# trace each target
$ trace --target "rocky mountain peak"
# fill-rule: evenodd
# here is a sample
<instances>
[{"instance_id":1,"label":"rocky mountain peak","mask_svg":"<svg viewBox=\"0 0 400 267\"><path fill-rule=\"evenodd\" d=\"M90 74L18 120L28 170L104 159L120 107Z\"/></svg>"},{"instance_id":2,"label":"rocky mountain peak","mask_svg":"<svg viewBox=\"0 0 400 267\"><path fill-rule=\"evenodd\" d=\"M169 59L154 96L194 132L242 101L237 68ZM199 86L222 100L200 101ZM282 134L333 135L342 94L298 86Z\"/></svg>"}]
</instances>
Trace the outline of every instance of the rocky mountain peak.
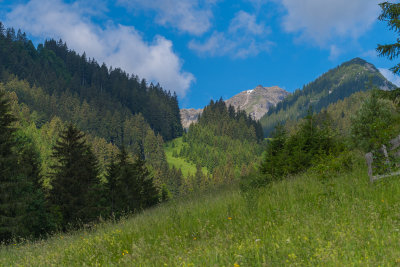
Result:
<instances>
[{"instance_id":1,"label":"rocky mountain peak","mask_svg":"<svg viewBox=\"0 0 400 267\"><path fill-rule=\"evenodd\" d=\"M244 110L254 118L254 119L259 120L264 114L268 112L269 108L276 105L276 104L284 99L289 93L283 89L277 86L267 87L261 86L263 85L258 85L256 88L242 92L225 101L227 105L231 105L235 107L236 111L237 109Z\"/></svg>"}]
</instances>

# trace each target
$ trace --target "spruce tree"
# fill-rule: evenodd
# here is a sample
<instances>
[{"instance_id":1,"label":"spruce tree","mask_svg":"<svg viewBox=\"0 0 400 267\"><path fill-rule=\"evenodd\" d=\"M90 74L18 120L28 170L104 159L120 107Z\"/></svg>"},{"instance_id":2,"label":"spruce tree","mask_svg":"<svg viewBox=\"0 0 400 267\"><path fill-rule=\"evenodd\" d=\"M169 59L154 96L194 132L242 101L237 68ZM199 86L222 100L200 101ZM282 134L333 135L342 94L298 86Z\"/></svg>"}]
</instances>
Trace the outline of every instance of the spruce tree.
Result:
<instances>
[{"instance_id":1,"label":"spruce tree","mask_svg":"<svg viewBox=\"0 0 400 267\"><path fill-rule=\"evenodd\" d=\"M0 90L0 241L4 241L11 238L16 231L17 224L16 222L18 214L17 209L20 204L15 198L19 184L18 183L17 176L14 171L19 169L16 164L17 160L17 155L12 151L15 144L14 136L15 130L12 125L15 119L10 112L9 104L5 97L5 93Z\"/></svg>"},{"instance_id":2,"label":"spruce tree","mask_svg":"<svg viewBox=\"0 0 400 267\"><path fill-rule=\"evenodd\" d=\"M158 198L159 196L158 191L154 185L153 180L153 178L150 173L145 164L145 161L138 157L135 161L133 165L135 172L135 177L138 181L141 187L141 191L140 204L141 208L146 208L154 205L158 203Z\"/></svg>"},{"instance_id":3,"label":"spruce tree","mask_svg":"<svg viewBox=\"0 0 400 267\"><path fill-rule=\"evenodd\" d=\"M40 170L38 156L31 142L14 129L11 124L16 120L10 112L9 102L5 99L5 93L0 91L0 242L8 242L11 238L28 237L32 236L36 237L48 231L50 227L48 214L46 210L44 195L40 183ZM20 140L17 143L16 139Z\"/></svg>"},{"instance_id":4,"label":"spruce tree","mask_svg":"<svg viewBox=\"0 0 400 267\"><path fill-rule=\"evenodd\" d=\"M118 157L117 165L118 171L118 176L116 179L116 189L118 193L115 205L117 213L124 212L135 212L158 203L158 192L153 183L153 180L145 164L145 161L138 156L136 158L133 162L129 159L129 155L123 147Z\"/></svg>"},{"instance_id":5,"label":"spruce tree","mask_svg":"<svg viewBox=\"0 0 400 267\"><path fill-rule=\"evenodd\" d=\"M390 30L394 30L398 35L400 32L400 3L390 3L386 1L380 4L382 11L381 15L379 16L379 20L386 22ZM385 45L378 44L377 51L380 56L386 56L391 60L397 58L400 54L400 40L398 37L396 43L390 44L383 44ZM400 64L398 64L390 69L396 74L400 74Z\"/></svg>"},{"instance_id":6,"label":"spruce tree","mask_svg":"<svg viewBox=\"0 0 400 267\"><path fill-rule=\"evenodd\" d=\"M116 210L116 206L115 206L118 193L117 188L117 182L120 172L120 171L119 167L114 158L113 156L110 163L107 167L107 173L106 177L107 183L105 186L106 192L106 197L108 201L110 208L110 212L112 217Z\"/></svg>"},{"instance_id":7,"label":"spruce tree","mask_svg":"<svg viewBox=\"0 0 400 267\"><path fill-rule=\"evenodd\" d=\"M94 220L99 214L99 208L97 202L99 195L98 189L99 185L98 173L99 175L98 162L89 145L86 144L85 135L71 124L60 135L59 139L53 149L53 153L52 157L59 163L52 167L54 171L51 183L50 199L53 206L54 210L60 218L60 224L64 227L69 224L74 225L79 222L85 223Z\"/></svg>"}]
</instances>

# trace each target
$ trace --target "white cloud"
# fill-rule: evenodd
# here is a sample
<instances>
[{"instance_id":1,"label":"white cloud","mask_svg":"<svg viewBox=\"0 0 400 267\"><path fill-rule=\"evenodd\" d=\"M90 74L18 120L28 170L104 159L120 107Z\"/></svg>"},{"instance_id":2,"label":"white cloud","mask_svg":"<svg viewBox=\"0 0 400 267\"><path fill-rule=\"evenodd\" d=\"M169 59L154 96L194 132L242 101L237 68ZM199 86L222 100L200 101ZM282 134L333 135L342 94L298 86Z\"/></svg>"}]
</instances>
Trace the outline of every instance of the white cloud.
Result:
<instances>
[{"instance_id":1,"label":"white cloud","mask_svg":"<svg viewBox=\"0 0 400 267\"><path fill-rule=\"evenodd\" d=\"M156 22L161 25L166 26L171 26L176 28L183 32L185 32L196 35L200 35L208 31L211 26L211 20L213 17L211 7L215 4L216 0L118 0L118 3L123 6L133 10L139 8L150 10L154 10L156 13Z\"/></svg>"},{"instance_id":2,"label":"white cloud","mask_svg":"<svg viewBox=\"0 0 400 267\"><path fill-rule=\"evenodd\" d=\"M258 35L267 34L268 31L264 24L258 24L256 20L256 16L240 10L232 20L230 23L229 30L230 33L236 33L240 31L244 31L246 33L254 35Z\"/></svg>"},{"instance_id":3,"label":"white cloud","mask_svg":"<svg viewBox=\"0 0 400 267\"><path fill-rule=\"evenodd\" d=\"M380 73L388 80L397 86L400 87L400 76L393 74L390 70L382 68L379 68Z\"/></svg>"},{"instance_id":4,"label":"white cloud","mask_svg":"<svg viewBox=\"0 0 400 267\"><path fill-rule=\"evenodd\" d=\"M288 12L283 18L283 24L285 31L293 33L300 33L300 38L315 42L319 45L323 45L330 41L334 40L337 36L342 37L347 37L356 38L365 33L377 19L380 11L378 4L382 0L304 0L272 0L284 6Z\"/></svg>"},{"instance_id":5,"label":"white cloud","mask_svg":"<svg viewBox=\"0 0 400 267\"><path fill-rule=\"evenodd\" d=\"M368 50L361 54L363 55L360 56L365 57L369 58L374 59L378 58L378 52L374 49L370 49L372 50Z\"/></svg>"},{"instance_id":6,"label":"white cloud","mask_svg":"<svg viewBox=\"0 0 400 267\"><path fill-rule=\"evenodd\" d=\"M202 55L217 56L224 56L228 55L234 58L245 58L256 55L263 51L268 51L273 44L265 38L271 30L262 23L257 23L256 16L240 10L231 21L227 32L222 32L214 31L204 42L192 40L189 44L189 48L197 52Z\"/></svg>"},{"instance_id":7,"label":"white cloud","mask_svg":"<svg viewBox=\"0 0 400 267\"><path fill-rule=\"evenodd\" d=\"M341 53L341 50L335 45L331 45L330 48L330 52L329 59L332 60L336 60Z\"/></svg>"},{"instance_id":8,"label":"white cloud","mask_svg":"<svg viewBox=\"0 0 400 267\"><path fill-rule=\"evenodd\" d=\"M61 38L66 41L69 47L80 53L86 52L87 56L94 58L100 62L104 62L115 67L119 67L129 73L133 73L150 81L158 82L167 90L176 91L182 98L194 80L194 76L190 73L182 71L182 61L174 52L172 48L172 42L161 36L156 36L152 43L145 42L140 34L134 28L110 23L103 28L93 23L87 16L90 9L84 14L79 3L66 4L59 0L32 0L24 5L19 5L7 14L7 25L19 28L38 38Z\"/></svg>"}]
</instances>

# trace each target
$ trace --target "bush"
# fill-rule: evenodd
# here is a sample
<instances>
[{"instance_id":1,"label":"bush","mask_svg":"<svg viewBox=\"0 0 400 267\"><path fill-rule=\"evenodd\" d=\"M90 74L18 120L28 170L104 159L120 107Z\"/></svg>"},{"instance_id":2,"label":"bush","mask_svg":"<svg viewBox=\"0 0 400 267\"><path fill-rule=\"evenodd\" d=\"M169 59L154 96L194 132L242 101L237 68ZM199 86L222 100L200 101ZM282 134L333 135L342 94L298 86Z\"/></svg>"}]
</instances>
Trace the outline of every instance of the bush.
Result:
<instances>
[{"instance_id":1,"label":"bush","mask_svg":"<svg viewBox=\"0 0 400 267\"><path fill-rule=\"evenodd\" d=\"M354 145L366 152L379 148L393 137L394 133L394 126L396 111L393 102L389 100L379 98L379 90L373 90L370 97L366 99L361 107L352 119L351 131L351 135Z\"/></svg>"},{"instance_id":2,"label":"bush","mask_svg":"<svg viewBox=\"0 0 400 267\"><path fill-rule=\"evenodd\" d=\"M313 165L309 170L310 172L315 173L321 178L327 179L325 178L335 177L343 173L348 172L352 170L355 163L355 159L356 157L355 153L346 150L337 155L330 154L323 157L319 157Z\"/></svg>"}]
</instances>

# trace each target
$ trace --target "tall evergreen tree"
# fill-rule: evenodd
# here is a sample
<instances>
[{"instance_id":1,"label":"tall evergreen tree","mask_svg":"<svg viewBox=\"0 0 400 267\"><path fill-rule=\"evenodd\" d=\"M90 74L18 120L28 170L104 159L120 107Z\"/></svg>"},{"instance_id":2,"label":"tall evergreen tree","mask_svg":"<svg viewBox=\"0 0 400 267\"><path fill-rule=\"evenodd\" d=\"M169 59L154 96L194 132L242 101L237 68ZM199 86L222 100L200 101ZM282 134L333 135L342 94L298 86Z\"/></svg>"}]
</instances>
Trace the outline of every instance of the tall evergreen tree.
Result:
<instances>
[{"instance_id":1,"label":"tall evergreen tree","mask_svg":"<svg viewBox=\"0 0 400 267\"><path fill-rule=\"evenodd\" d=\"M99 213L99 208L97 202L99 181L98 176L99 172L98 167L98 162L89 145L87 145L84 138L84 134L71 124L60 135L59 139L53 149L53 153L52 157L59 163L53 167L54 172L51 182L50 200L61 221L60 222L64 228L68 223L73 225L80 221L84 223L95 219Z\"/></svg>"},{"instance_id":2,"label":"tall evergreen tree","mask_svg":"<svg viewBox=\"0 0 400 267\"><path fill-rule=\"evenodd\" d=\"M106 189L106 197L108 201L108 203L110 207L110 212L112 216L116 211L116 207L115 206L118 193L117 188L117 183L120 171L119 167L114 158L113 156L110 163L107 168L107 173L106 177L107 183L105 187Z\"/></svg>"},{"instance_id":3,"label":"tall evergreen tree","mask_svg":"<svg viewBox=\"0 0 400 267\"><path fill-rule=\"evenodd\" d=\"M13 147L15 144L14 136L15 130L12 125L15 119L10 112L9 104L5 97L4 92L0 91L0 240L4 241L11 238L16 231L17 224L15 219L18 215L17 210L17 206L21 203L15 202L15 194L17 193L18 183L17 178L14 171L18 169L16 164L17 160L17 156L13 151Z\"/></svg>"},{"instance_id":4,"label":"tall evergreen tree","mask_svg":"<svg viewBox=\"0 0 400 267\"><path fill-rule=\"evenodd\" d=\"M158 202L158 192L153 183L153 180L145 164L145 161L138 156L136 158L132 163L127 152L123 147L118 157L117 165L114 167L119 171L114 171L114 175L118 176L115 178L111 178L110 168L108 176L109 181L115 179L116 183L116 190L118 193L115 200L115 207L117 215L122 212L135 212L147 207L150 207Z\"/></svg>"},{"instance_id":5,"label":"tall evergreen tree","mask_svg":"<svg viewBox=\"0 0 400 267\"><path fill-rule=\"evenodd\" d=\"M388 27L393 30L398 34L400 33L400 3L390 3L386 1L380 4L382 11L381 15L379 16L379 20L387 22ZM390 44L386 44L384 45L378 44L377 50L380 56L386 56L391 60L397 58L400 54L400 40L398 37L396 43ZM400 64L398 64L391 69L395 74L400 74Z\"/></svg>"},{"instance_id":6,"label":"tall evergreen tree","mask_svg":"<svg viewBox=\"0 0 400 267\"><path fill-rule=\"evenodd\" d=\"M40 183L40 169L37 154L31 143L24 139L24 136L19 136L17 142L17 130L11 126L15 119L11 114L9 104L5 97L4 93L0 91L0 242L9 240L13 238L34 236L38 236L45 233L49 228L49 219L46 211L44 195Z\"/></svg>"}]
</instances>

